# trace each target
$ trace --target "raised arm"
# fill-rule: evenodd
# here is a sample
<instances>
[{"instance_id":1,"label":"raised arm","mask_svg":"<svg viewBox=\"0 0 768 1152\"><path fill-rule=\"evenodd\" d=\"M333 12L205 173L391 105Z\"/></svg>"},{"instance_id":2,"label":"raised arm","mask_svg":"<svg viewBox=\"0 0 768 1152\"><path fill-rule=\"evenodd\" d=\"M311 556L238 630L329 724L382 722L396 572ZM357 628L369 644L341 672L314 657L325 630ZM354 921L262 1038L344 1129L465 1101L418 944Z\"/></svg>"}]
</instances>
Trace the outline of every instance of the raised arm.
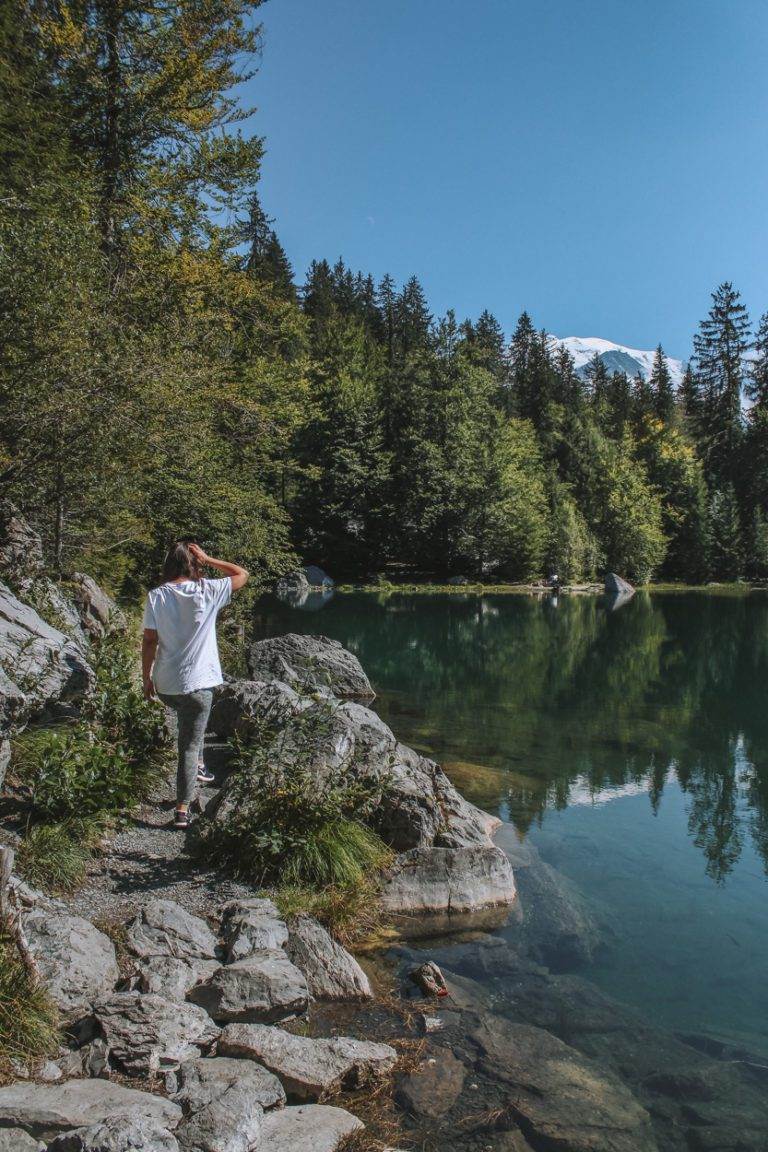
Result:
<instances>
[{"instance_id":1,"label":"raised arm","mask_svg":"<svg viewBox=\"0 0 768 1152\"><path fill-rule=\"evenodd\" d=\"M197 544L189 544L189 550L200 563L216 569L226 575L230 576L232 584L232 590L237 591L245 585L249 577L249 572L243 567L233 563L210 557Z\"/></svg>"}]
</instances>

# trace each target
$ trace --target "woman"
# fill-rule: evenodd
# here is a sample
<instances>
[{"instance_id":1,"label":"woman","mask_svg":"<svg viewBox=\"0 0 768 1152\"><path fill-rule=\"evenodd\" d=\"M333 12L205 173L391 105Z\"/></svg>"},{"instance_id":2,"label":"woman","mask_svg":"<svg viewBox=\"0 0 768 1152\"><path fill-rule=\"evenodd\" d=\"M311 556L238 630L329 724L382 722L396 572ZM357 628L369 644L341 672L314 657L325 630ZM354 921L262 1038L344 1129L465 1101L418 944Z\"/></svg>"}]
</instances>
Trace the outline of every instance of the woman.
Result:
<instances>
[{"instance_id":1,"label":"woman","mask_svg":"<svg viewBox=\"0 0 768 1152\"><path fill-rule=\"evenodd\" d=\"M198 781L208 783L214 780L203 764L203 740L212 702L214 688L223 683L216 639L216 620L219 610L230 602L232 592L245 586L249 576L247 570L235 564L209 557L198 545L180 540L173 544L164 560L161 585L148 593L143 617L142 666L145 698L152 699L156 695L176 712L178 723L177 802L173 824L175 828L186 829L189 825L189 807ZM209 566L225 574L221 579L202 578L202 566Z\"/></svg>"}]
</instances>

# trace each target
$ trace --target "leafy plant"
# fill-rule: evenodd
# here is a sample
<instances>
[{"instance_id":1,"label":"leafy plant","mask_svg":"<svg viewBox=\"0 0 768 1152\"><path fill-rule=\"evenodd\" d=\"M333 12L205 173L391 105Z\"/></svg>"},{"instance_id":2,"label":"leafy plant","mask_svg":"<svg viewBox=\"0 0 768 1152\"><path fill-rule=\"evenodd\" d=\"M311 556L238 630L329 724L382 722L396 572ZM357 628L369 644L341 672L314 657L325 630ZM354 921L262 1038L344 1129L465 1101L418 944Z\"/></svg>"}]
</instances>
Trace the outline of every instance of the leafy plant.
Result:
<instances>
[{"instance_id":1,"label":"leafy plant","mask_svg":"<svg viewBox=\"0 0 768 1152\"><path fill-rule=\"evenodd\" d=\"M264 729L255 745L241 748L227 799L227 816L203 832L205 847L236 873L264 883L279 882L289 885L306 885L312 888L355 885L386 867L392 853L368 823L381 797L382 783L356 775L350 758L331 765L324 750L332 746L334 704L318 700L310 708L290 718L277 738Z\"/></svg>"},{"instance_id":2,"label":"leafy plant","mask_svg":"<svg viewBox=\"0 0 768 1152\"><path fill-rule=\"evenodd\" d=\"M56 1054L59 1042L59 1023L57 1011L45 988L34 985L19 956L13 941L0 932L0 1081L13 1077L13 1062L33 1063Z\"/></svg>"}]
</instances>

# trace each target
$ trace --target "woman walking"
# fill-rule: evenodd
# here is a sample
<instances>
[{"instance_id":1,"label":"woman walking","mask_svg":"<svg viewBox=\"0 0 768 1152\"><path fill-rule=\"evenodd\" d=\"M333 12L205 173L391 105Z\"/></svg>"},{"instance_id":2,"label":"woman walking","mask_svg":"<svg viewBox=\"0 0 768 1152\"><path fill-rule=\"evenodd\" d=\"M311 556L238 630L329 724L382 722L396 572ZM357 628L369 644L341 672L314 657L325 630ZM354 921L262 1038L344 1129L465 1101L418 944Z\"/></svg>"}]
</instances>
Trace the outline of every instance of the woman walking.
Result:
<instances>
[{"instance_id":1,"label":"woman walking","mask_svg":"<svg viewBox=\"0 0 768 1152\"><path fill-rule=\"evenodd\" d=\"M145 698L151 699L156 695L177 714L178 726L177 801L173 824L176 828L185 829L189 826L189 808L197 782L210 783L214 778L205 768L203 758L203 740L213 698L213 689L223 682L216 638L216 621L219 610L230 602L232 593L246 585L249 573L241 566L207 556L199 546L179 540L171 546L164 560L161 584L147 594L143 620L142 665ZM225 574L222 578L210 579L202 577L201 568L208 566Z\"/></svg>"}]
</instances>

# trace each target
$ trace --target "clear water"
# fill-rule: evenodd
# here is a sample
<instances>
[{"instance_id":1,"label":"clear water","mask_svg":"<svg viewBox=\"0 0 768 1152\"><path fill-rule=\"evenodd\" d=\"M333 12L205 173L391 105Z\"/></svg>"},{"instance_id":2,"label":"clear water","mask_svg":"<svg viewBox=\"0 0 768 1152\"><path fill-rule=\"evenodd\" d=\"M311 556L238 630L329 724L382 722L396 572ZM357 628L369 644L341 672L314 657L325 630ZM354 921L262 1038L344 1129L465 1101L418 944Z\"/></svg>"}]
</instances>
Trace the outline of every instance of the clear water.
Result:
<instances>
[{"instance_id":1,"label":"clear water","mask_svg":"<svg viewBox=\"0 0 768 1152\"><path fill-rule=\"evenodd\" d=\"M594 904L607 928L605 946L587 975L612 995L643 1010L650 1021L664 1027L707 1034L768 1056L768 883L768 596L703 593L639 594L615 611L598 598L339 594L323 603L322 611L300 612L270 597L259 603L254 628L259 637L286 631L322 633L338 639L358 654L379 695L375 705L401 740L440 760L463 793L506 821L499 838L530 835L544 858L571 878Z\"/></svg>"}]
</instances>

